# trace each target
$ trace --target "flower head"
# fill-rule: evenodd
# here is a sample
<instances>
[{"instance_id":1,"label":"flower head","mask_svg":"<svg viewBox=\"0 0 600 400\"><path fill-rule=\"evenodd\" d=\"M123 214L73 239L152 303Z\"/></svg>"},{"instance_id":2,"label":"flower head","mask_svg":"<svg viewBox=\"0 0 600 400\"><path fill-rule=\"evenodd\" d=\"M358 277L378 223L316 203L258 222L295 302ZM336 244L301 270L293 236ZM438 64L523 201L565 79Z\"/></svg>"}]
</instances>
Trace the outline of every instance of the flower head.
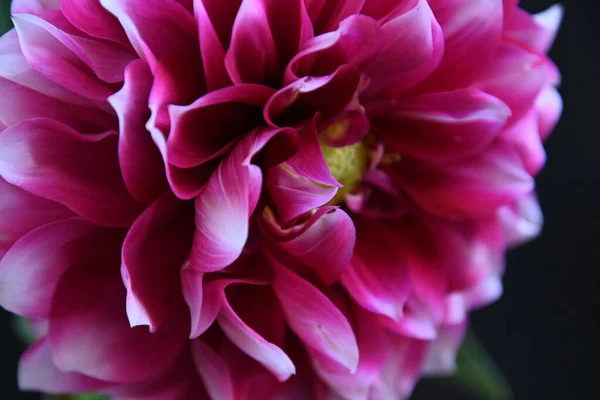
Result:
<instances>
[{"instance_id":1,"label":"flower head","mask_svg":"<svg viewBox=\"0 0 600 400\"><path fill-rule=\"evenodd\" d=\"M558 70L546 56L562 17L560 6L534 16L518 8L515 0L16 0L13 5L15 29L0 38L0 152L1 218L0 305L39 324L39 341L22 356L19 375L21 387L56 393L98 391L119 399L306 399L393 400L407 397L421 375L451 372L469 312L501 296L504 251L535 236L543 223L532 180L546 160L542 145L561 113Z\"/></svg>"}]
</instances>

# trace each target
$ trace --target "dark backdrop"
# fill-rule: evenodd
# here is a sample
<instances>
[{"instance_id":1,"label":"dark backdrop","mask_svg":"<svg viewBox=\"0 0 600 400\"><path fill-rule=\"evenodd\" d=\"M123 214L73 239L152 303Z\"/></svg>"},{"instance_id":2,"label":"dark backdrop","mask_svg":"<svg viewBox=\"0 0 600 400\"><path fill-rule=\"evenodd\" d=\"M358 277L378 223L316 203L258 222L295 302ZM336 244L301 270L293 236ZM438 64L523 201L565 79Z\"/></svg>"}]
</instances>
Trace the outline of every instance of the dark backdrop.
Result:
<instances>
[{"instance_id":1,"label":"dark backdrop","mask_svg":"<svg viewBox=\"0 0 600 400\"><path fill-rule=\"evenodd\" d=\"M538 180L538 191L546 218L546 225L542 236L533 242L509 254L504 296L499 302L474 314L472 319L475 329L511 383L517 400L591 400L600 399L599 360L600 356L600 274L597 261L600 242L600 158L597 154L600 147L600 93L599 74L600 7L596 0L567 0L565 21L551 55L561 68L564 77L561 92L565 101L564 115L556 131L547 143L549 161ZM15 400L40 399L36 395L18 393L16 386L16 364L22 348L12 332L7 313L0 311L0 399ZM472 400L462 393L449 393L447 388L430 382L418 385L415 398L419 400L456 399ZM555 0L522 0L523 6L533 12L541 11L551 5Z\"/></svg>"}]
</instances>

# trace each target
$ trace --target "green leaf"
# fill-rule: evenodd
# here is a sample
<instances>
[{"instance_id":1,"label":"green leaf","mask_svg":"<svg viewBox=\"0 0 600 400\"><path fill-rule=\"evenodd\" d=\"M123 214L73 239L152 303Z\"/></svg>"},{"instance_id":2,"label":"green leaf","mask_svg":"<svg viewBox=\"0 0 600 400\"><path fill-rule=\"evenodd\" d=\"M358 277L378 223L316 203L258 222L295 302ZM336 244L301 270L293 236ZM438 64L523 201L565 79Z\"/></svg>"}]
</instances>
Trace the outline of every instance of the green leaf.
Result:
<instances>
[{"instance_id":1,"label":"green leaf","mask_svg":"<svg viewBox=\"0 0 600 400\"><path fill-rule=\"evenodd\" d=\"M470 328L467 334L457 357L457 372L453 379L454 383L458 384L464 389L469 391L478 398L482 400L512 400L514 397L507 380L495 363L487 351L478 339L472 328Z\"/></svg>"},{"instance_id":2,"label":"green leaf","mask_svg":"<svg viewBox=\"0 0 600 400\"><path fill-rule=\"evenodd\" d=\"M12 28L12 22L10 16L10 8L11 0L0 0L0 35Z\"/></svg>"}]
</instances>

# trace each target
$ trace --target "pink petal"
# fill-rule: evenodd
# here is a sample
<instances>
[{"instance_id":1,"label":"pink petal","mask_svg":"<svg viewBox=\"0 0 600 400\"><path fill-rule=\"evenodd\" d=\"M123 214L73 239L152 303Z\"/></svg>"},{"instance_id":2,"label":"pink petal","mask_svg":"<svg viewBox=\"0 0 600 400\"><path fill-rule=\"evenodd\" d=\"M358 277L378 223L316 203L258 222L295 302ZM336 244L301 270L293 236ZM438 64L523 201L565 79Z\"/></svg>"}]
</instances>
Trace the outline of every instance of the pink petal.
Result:
<instances>
[{"instance_id":1,"label":"pink petal","mask_svg":"<svg viewBox=\"0 0 600 400\"><path fill-rule=\"evenodd\" d=\"M296 370L294 364L282 349L277 344L268 340L280 341L284 333L284 324L283 317L277 318L277 311L281 313L280 309L272 307L278 303L273 295L266 297L264 293L255 290L245 292L248 296L237 296L238 309L242 311L241 315L236 312L225 296L218 319L219 325L227 337L241 350L246 354L260 363L276 377L281 382L287 380ZM267 339L254 329L259 329L272 334L274 329L279 331L279 334L275 333L272 338ZM244 306L241 302L246 302L249 297L253 299L253 307ZM277 327L268 325L274 325L279 319L280 323ZM253 322L252 326L248 325Z\"/></svg>"},{"instance_id":2,"label":"pink petal","mask_svg":"<svg viewBox=\"0 0 600 400\"><path fill-rule=\"evenodd\" d=\"M332 199L337 192L338 188L334 186L324 186L316 184L296 173L286 165L284 164L268 170L267 186L270 194L273 199L282 222L285 223L314 209L324 205Z\"/></svg>"},{"instance_id":3,"label":"pink petal","mask_svg":"<svg viewBox=\"0 0 600 400\"><path fill-rule=\"evenodd\" d=\"M31 118L46 118L58 121L81 133L95 133L115 129L118 125L117 117L111 113L96 107L81 106L67 103L6 79L0 79L0 91L4 94L0 99L0 121L7 127Z\"/></svg>"},{"instance_id":4,"label":"pink petal","mask_svg":"<svg viewBox=\"0 0 600 400\"><path fill-rule=\"evenodd\" d=\"M48 316L52 300L59 282L64 273L70 268L77 264L87 261L92 257L99 255L100 251L94 248L104 245L113 244L119 245L123 237L123 232L98 228L94 225L77 218L73 218L47 224L32 231L21 238L13 245L0 262L0 302L3 307L15 313L31 318L40 318Z\"/></svg>"},{"instance_id":5,"label":"pink petal","mask_svg":"<svg viewBox=\"0 0 600 400\"><path fill-rule=\"evenodd\" d=\"M166 193L146 209L131 227L123 244L121 269L127 293L127 312L131 326L148 325L154 333L166 320L176 298L180 292L180 282L179 271L188 257L191 247L194 229L191 208L170 193Z\"/></svg>"},{"instance_id":6,"label":"pink petal","mask_svg":"<svg viewBox=\"0 0 600 400\"><path fill-rule=\"evenodd\" d=\"M505 141L515 147L528 173L532 176L536 176L545 164L546 160L546 153L542 143L541 137L538 127L538 118L534 109L518 121L513 124L501 134L500 140Z\"/></svg>"},{"instance_id":7,"label":"pink petal","mask_svg":"<svg viewBox=\"0 0 600 400\"><path fill-rule=\"evenodd\" d=\"M560 26L564 13L564 6L557 4L544 11L535 15L531 15L527 11L517 8L506 18L505 27L505 37L524 45L532 51L542 54L547 53L551 47Z\"/></svg>"},{"instance_id":8,"label":"pink petal","mask_svg":"<svg viewBox=\"0 0 600 400\"><path fill-rule=\"evenodd\" d=\"M377 20L381 23L385 23L399 15L401 15L413 8L417 0L369 0L365 2L360 14L369 16Z\"/></svg>"},{"instance_id":9,"label":"pink petal","mask_svg":"<svg viewBox=\"0 0 600 400\"><path fill-rule=\"evenodd\" d=\"M24 235L37 228L46 224L70 218L74 216L73 212L61 205L52 201L34 195L7 182L0 177L0 192L2 195L0 198L0 251L6 251L20 238Z\"/></svg>"},{"instance_id":10,"label":"pink petal","mask_svg":"<svg viewBox=\"0 0 600 400\"><path fill-rule=\"evenodd\" d=\"M438 68L423 85L428 88L434 88L438 91L461 88L471 83L488 64L499 43L503 27L503 15L502 0L481 1L477 0L433 0L429 3L437 20L441 25L445 41L444 56Z\"/></svg>"},{"instance_id":11,"label":"pink petal","mask_svg":"<svg viewBox=\"0 0 600 400\"><path fill-rule=\"evenodd\" d=\"M337 29L338 25L346 18L359 13L366 1L364 0L342 0L334 2L330 2L325 0L306 0L306 6L309 14L313 22L314 30L319 33L331 31Z\"/></svg>"},{"instance_id":12,"label":"pink petal","mask_svg":"<svg viewBox=\"0 0 600 400\"><path fill-rule=\"evenodd\" d=\"M198 337L207 330L213 324L217 317L221 306L224 287L230 282L226 281L213 281L205 284L203 281L204 274L190 268L187 264L181 271L182 291L185 300L190 310L191 320L191 325L190 338L194 339Z\"/></svg>"},{"instance_id":13,"label":"pink petal","mask_svg":"<svg viewBox=\"0 0 600 400\"><path fill-rule=\"evenodd\" d=\"M465 89L450 92L427 94L402 100L393 105L393 110L371 117L372 130L374 134L379 135L397 152L426 160L442 162L471 156L480 152L490 144L503 128L511 113L510 109L501 100L475 89Z\"/></svg>"},{"instance_id":14,"label":"pink petal","mask_svg":"<svg viewBox=\"0 0 600 400\"><path fill-rule=\"evenodd\" d=\"M75 26L91 36L101 39L110 40L124 45L128 45L128 41L124 31L117 19L104 9L99 1L91 0L60 0L60 6L62 14Z\"/></svg>"},{"instance_id":15,"label":"pink petal","mask_svg":"<svg viewBox=\"0 0 600 400\"><path fill-rule=\"evenodd\" d=\"M165 329L150 333L146 327L131 328L123 311L126 293L117 270L118 261L118 253L114 256L105 249L104 256L90 261L83 267L73 268L64 275L59 284L53 301L50 322L49 337L53 360L59 369L66 372L79 372L94 378L116 382L133 382L154 377L167 369L176 359L186 340L186 333L189 327L183 315L175 315Z\"/></svg>"},{"instance_id":16,"label":"pink petal","mask_svg":"<svg viewBox=\"0 0 600 400\"><path fill-rule=\"evenodd\" d=\"M38 15L47 10L58 10L60 6L60 0L13 0L11 4L11 14L15 14L24 13L29 14Z\"/></svg>"},{"instance_id":17,"label":"pink petal","mask_svg":"<svg viewBox=\"0 0 600 400\"><path fill-rule=\"evenodd\" d=\"M276 277L273 284L273 288L282 306L290 327L300 338L309 349L337 363L351 372L356 371L359 360L359 350L352 328L343 313L318 289L283 266L278 265L276 269Z\"/></svg>"},{"instance_id":18,"label":"pink petal","mask_svg":"<svg viewBox=\"0 0 600 400\"><path fill-rule=\"evenodd\" d=\"M167 158L170 163L179 167L187 168L199 165L221 155L230 148L230 144L262 123L262 108L273 93L272 89L259 85L237 85L209 93L188 106L169 106L169 112L172 123L172 128L167 143Z\"/></svg>"},{"instance_id":19,"label":"pink petal","mask_svg":"<svg viewBox=\"0 0 600 400\"><path fill-rule=\"evenodd\" d=\"M195 364L199 374L205 386L210 398L221 400L234 400L234 386L231 374L227 365L221 356L206 344L199 340L195 340L192 344L192 352Z\"/></svg>"},{"instance_id":20,"label":"pink petal","mask_svg":"<svg viewBox=\"0 0 600 400\"><path fill-rule=\"evenodd\" d=\"M235 19L241 4L243 0L201 0L209 18L215 29L215 31L224 49L228 48L230 44L233 27Z\"/></svg>"},{"instance_id":21,"label":"pink petal","mask_svg":"<svg viewBox=\"0 0 600 400\"><path fill-rule=\"evenodd\" d=\"M523 164L513 148L500 143L491 147L479 156L456 163L441 166L422 162L411 159L404 159L396 166L394 178L420 206L433 213L445 216L475 216L492 213L500 206L511 203L517 199L530 192L534 185L533 179L525 170Z\"/></svg>"},{"instance_id":22,"label":"pink petal","mask_svg":"<svg viewBox=\"0 0 600 400\"><path fill-rule=\"evenodd\" d=\"M207 91L210 92L223 88L232 84L231 80L228 76L224 61L225 59L225 51L216 31L215 23L211 19L204 0L194 0L194 9L195 17L198 22L199 42L206 79Z\"/></svg>"},{"instance_id":23,"label":"pink petal","mask_svg":"<svg viewBox=\"0 0 600 400\"><path fill-rule=\"evenodd\" d=\"M336 365L324 359L314 359L313 365L316 373L336 395L343 399L370 399L369 394L370 388L378 378L386 364L389 348L386 331L369 313L357 307L355 312L358 342L360 354L360 361L356 373L352 374Z\"/></svg>"},{"instance_id":24,"label":"pink petal","mask_svg":"<svg viewBox=\"0 0 600 400\"><path fill-rule=\"evenodd\" d=\"M351 218L342 209L334 209L319 218L295 239L280 244L281 248L300 262L314 269L324 280L328 284L337 281L350 262L356 238L355 228Z\"/></svg>"},{"instance_id":25,"label":"pink petal","mask_svg":"<svg viewBox=\"0 0 600 400\"><path fill-rule=\"evenodd\" d=\"M279 130L256 130L241 141L232 152L221 164L215 172L204 189L196 198L196 223L197 229L190 263L192 268L199 271L210 272L221 270L236 260L242 252L248 236L249 219L255 208L260 195L262 183L262 174L260 168L250 163L252 157L262 149L270 139L279 133L290 134L295 132Z\"/></svg>"},{"instance_id":26,"label":"pink petal","mask_svg":"<svg viewBox=\"0 0 600 400\"><path fill-rule=\"evenodd\" d=\"M276 85L280 71L279 61L276 47L272 33L268 23L268 7L264 0L243 0L237 14L233 28L230 46L225 57L225 64L232 81L237 84L244 83L255 83Z\"/></svg>"},{"instance_id":27,"label":"pink petal","mask_svg":"<svg viewBox=\"0 0 600 400\"><path fill-rule=\"evenodd\" d=\"M348 65L343 65L332 74L324 77L305 77L298 80L275 93L265 106L264 113L265 120L272 126L294 126L312 118L318 114L326 121L339 115L353 99L360 83L360 72L355 68Z\"/></svg>"},{"instance_id":28,"label":"pink petal","mask_svg":"<svg viewBox=\"0 0 600 400\"><path fill-rule=\"evenodd\" d=\"M125 72L125 84L121 90L108 99L119 117L119 161L124 181L129 191L136 200L145 203L151 202L167 189L163 160L149 133L144 126L149 115L148 106L148 99L152 82L152 76L146 63L140 59L128 65Z\"/></svg>"},{"instance_id":29,"label":"pink petal","mask_svg":"<svg viewBox=\"0 0 600 400\"><path fill-rule=\"evenodd\" d=\"M412 289L409 274L409 266L406 260L394 239L394 234L373 220L359 219L356 222L358 236L354 255L350 264L342 276L341 282L356 302L366 309L378 314L385 315L395 320L402 318L404 305Z\"/></svg>"},{"instance_id":30,"label":"pink petal","mask_svg":"<svg viewBox=\"0 0 600 400\"><path fill-rule=\"evenodd\" d=\"M113 133L97 135L80 135L66 126L55 121L44 119L33 119L13 126L5 130L0 137L0 174L8 181L32 193L58 202L65 205L77 213L101 225L116 226L127 226L135 219L141 207L129 194L122 180L117 157L117 135Z\"/></svg>"},{"instance_id":31,"label":"pink petal","mask_svg":"<svg viewBox=\"0 0 600 400\"><path fill-rule=\"evenodd\" d=\"M13 16L15 25L25 57L35 70L60 85L80 95L96 100L104 100L112 94L108 85L93 74L91 70L76 53L62 42L67 35L42 19L31 15L22 14Z\"/></svg>"},{"instance_id":32,"label":"pink petal","mask_svg":"<svg viewBox=\"0 0 600 400\"><path fill-rule=\"evenodd\" d=\"M373 57L380 51L383 44L383 38L380 26L376 21L368 17L359 15L353 15L342 22L336 31L323 34L312 39L305 44L301 52L296 55L288 65L285 77L286 83L291 83L299 77L312 76L326 76L331 74L343 64L359 65Z\"/></svg>"},{"instance_id":33,"label":"pink petal","mask_svg":"<svg viewBox=\"0 0 600 400\"><path fill-rule=\"evenodd\" d=\"M456 371L456 357L466 332L467 324L463 323L464 324L445 326L440 329L438 338L431 342L427 351L427 356L423 368L423 372L428 375L440 376L451 375Z\"/></svg>"},{"instance_id":34,"label":"pink petal","mask_svg":"<svg viewBox=\"0 0 600 400\"><path fill-rule=\"evenodd\" d=\"M67 393L74 393L90 391L95 391L109 385L108 383L85 376L75 372L63 372L58 369L51 358L51 351L49 341L45 337L31 347L22 355L19 363L18 376L19 386L21 390L32 390L58 394Z\"/></svg>"},{"instance_id":35,"label":"pink petal","mask_svg":"<svg viewBox=\"0 0 600 400\"><path fill-rule=\"evenodd\" d=\"M541 92L536 101L535 106L538 116L538 127L540 136L542 140L546 140L558 122L563 110L563 104L561 96L555 87L548 87Z\"/></svg>"},{"instance_id":36,"label":"pink petal","mask_svg":"<svg viewBox=\"0 0 600 400\"><path fill-rule=\"evenodd\" d=\"M511 108L512 114L511 121L516 121L529 111L544 86L550 79L550 74L547 63L540 56L528 52L516 45L504 41L497 51L489 67L483 71L476 86L482 90L498 98L504 102Z\"/></svg>"},{"instance_id":37,"label":"pink petal","mask_svg":"<svg viewBox=\"0 0 600 400\"><path fill-rule=\"evenodd\" d=\"M413 8L384 24L382 28L384 45L381 52L362 66L361 71L371 80L364 94L367 98L385 89L392 94L397 95L410 88L415 86L429 75L439 64L443 55L443 33L426 0L417 0Z\"/></svg>"},{"instance_id":38,"label":"pink petal","mask_svg":"<svg viewBox=\"0 0 600 400\"><path fill-rule=\"evenodd\" d=\"M504 230L505 239L508 246L512 247L520 245L536 237L541 232L544 222L544 217L539 202L533 193L519 201L515 204L506 206L498 210L497 214Z\"/></svg>"}]
</instances>

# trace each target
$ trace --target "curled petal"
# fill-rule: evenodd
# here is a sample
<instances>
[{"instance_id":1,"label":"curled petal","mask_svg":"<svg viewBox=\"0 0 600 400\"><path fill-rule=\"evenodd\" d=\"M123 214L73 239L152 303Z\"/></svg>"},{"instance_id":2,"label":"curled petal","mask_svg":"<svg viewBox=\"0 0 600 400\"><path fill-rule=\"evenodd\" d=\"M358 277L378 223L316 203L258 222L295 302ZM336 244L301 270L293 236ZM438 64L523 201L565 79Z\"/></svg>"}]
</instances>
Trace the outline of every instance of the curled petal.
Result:
<instances>
[{"instance_id":1,"label":"curled petal","mask_svg":"<svg viewBox=\"0 0 600 400\"><path fill-rule=\"evenodd\" d=\"M374 56L381 50L383 43L383 37L380 26L376 21L369 17L358 15L353 15L342 22L337 30L316 37L307 42L301 52L292 59L287 68L284 81L291 83L300 77L311 76L326 76L331 74L343 64L349 64L359 66Z\"/></svg>"},{"instance_id":2,"label":"curled petal","mask_svg":"<svg viewBox=\"0 0 600 400\"><path fill-rule=\"evenodd\" d=\"M123 182L117 158L117 135L113 133L97 135L80 135L66 126L55 121L44 119L32 119L13 126L3 131L0 137L0 174L8 181L32 193L58 202L65 205L77 213L101 225L116 226L127 226L139 215L140 205L130 195Z\"/></svg>"},{"instance_id":3,"label":"curled petal","mask_svg":"<svg viewBox=\"0 0 600 400\"><path fill-rule=\"evenodd\" d=\"M326 32L335 30L342 21L348 17L359 13L366 1L364 0L342 0L333 2L325 0L306 0L306 7L313 24L315 32Z\"/></svg>"},{"instance_id":4,"label":"curled petal","mask_svg":"<svg viewBox=\"0 0 600 400\"><path fill-rule=\"evenodd\" d=\"M250 163L252 157L264 147L270 139L283 130L256 130L239 143L234 150L221 164L210 179L203 191L196 198L196 232L190 264L193 269L206 272L218 271L233 263L240 255L248 237L249 218L254 211L260 195L262 183L262 174L260 168Z\"/></svg>"},{"instance_id":5,"label":"curled petal","mask_svg":"<svg viewBox=\"0 0 600 400\"><path fill-rule=\"evenodd\" d=\"M538 128L541 139L546 140L558 122L563 109L563 104L561 96L555 87L548 87L541 92L536 101L535 106L538 116Z\"/></svg>"},{"instance_id":6,"label":"curled petal","mask_svg":"<svg viewBox=\"0 0 600 400\"><path fill-rule=\"evenodd\" d=\"M38 15L45 11L50 10L58 10L60 7L60 0L14 0L11 4L11 13L14 14L24 13L29 14Z\"/></svg>"},{"instance_id":7,"label":"curled petal","mask_svg":"<svg viewBox=\"0 0 600 400\"><path fill-rule=\"evenodd\" d=\"M544 222L544 217L539 202L534 194L528 195L515 204L506 206L498 210L498 214L503 228L506 242L509 247L520 245L536 237L541 232Z\"/></svg>"},{"instance_id":8,"label":"curled petal","mask_svg":"<svg viewBox=\"0 0 600 400\"><path fill-rule=\"evenodd\" d=\"M351 218L343 211L339 209L334 209L319 218L301 234L292 240L280 243L281 248L294 257L298 261L313 268L323 279L328 284L337 281L350 262L356 238L355 229Z\"/></svg>"},{"instance_id":9,"label":"curled petal","mask_svg":"<svg viewBox=\"0 0 600 400\"><path fill-rule=\"evenodd\" d=\"M179 271L188 257L191 247L194 229L192 221L192 210L170 193L166 193L147 208L133 224L123 244L121 270L127 293L126 301L128 318L131 326L148 325L151 332L155 332L167 318L179 293L180 287Z\"/></svg>"},{"instance_id":10,"label":"curled petal","mask_svg":"<svg viewBox=\"0 0 600 400\"><path fill-rule=\"evenodd\" d=\"M278 265L276 269L276 277L273 284L273 288L282 306L290 327L300 338L309 349L345 368L352 373L357 370L359 359L359 352L357 342L352 328L343 313L321 292L315 287L283 266Z\"/></svg>"},{"instance_id":11,"label":"curled petal","mask_svg":"<svg viewBox=\"0 0 600 400\"><path fill-rule=\"evenodd\" d=\"M145 129L145 124L149 116L148 99L152 82L152 76L146 63L140 59L128 65L125 72L125 84L121 90L108 99L119 117L119 161L124 181L132 196L141 202L148 203L154 200L168 188L165 176L164 164L159 150L153 142L150 133Z\"/></svg>"},{"instance_id":12,"label":"curled petal","mask_svg":"<svg viewBox=\"0 0 600 400\"><path fill-rule=\"evenodd\" d=\"M395 110L378 115L376 110L371 120L373 133L383 138L395 151L422 159L439 162L464 158L479 153L491 143L504 127L511 113L507 105L500 100L479 90L473 89L465 89L449 92L427 94L406 99L394 104Z\"/></svg>"},{"instance_id":13,"label":"curled petal","mask_svg":"<svg viewBox=\"0 0 600 400\"><path fill-rule=\"evenodd\" d=\"M308 77L302 78L275 93L265 106L264 115L266 121L272 126L293 126L310 119L318 114L325 120L332 118L341 113L352 100L360 84L360 73L356 68L348 65L343 65L331 75L323 77Z\"/></svg>"},{"instance_id":14,"label":"curled petal","mask_svg":"<svg viewBox=\"0 0 600 400\"><path fill-rule=\"evenodd\" d=\"M107 382L100 381L75 372L62 372L57 368L52 359L50 345L48 339L44 338L39 341L27 350L20 358L18 373L18 379L20 390L32 390L58 394L67 393L74 393L91 391L95 391L109 385Z\"/></svg>"},{"instance_id":15,"label":"curled petal","mask_svg":"<svg viewBox=\"0 0 600 400\"><path fill-rule=\"evenodd\" d=\"M438 376L443 375L450 375L454 373L456 369L456 356L466 332L467 324L462 322L462 324L445 326L440 329L438 337L430 344L427 350L427 355L423 367L423 374Z\"/></svg>"},{"instance_id":16,"label":"curled petal","mask_svg":"<svg viewBox=\"0 0 600 400\"><path fill-rule=\"evenodd\" d=\"M273 374L278 380L282 382L286 380L295 373L296 369L292 361L280 347L268 340L244 321L232 307L225 297L219 314L218 321L219 325L227 337L241 350L249 356L257 361ZM273 312L264 313L276 304L275 299L270 299L270 303L262 301L260 292L257 296L251 296L241 297L241 301L247 301L248 297L252 298L254 303L252 307L259 307L262 312L253 314L263 316L262 320L255 321L255 325L257 325L261 328L269 330L266 325L268 320L272 321L276 319L276 314ZM283 333L283 320L281 320L281 333ZM247 312L250 311L248 306L244 307ZM267 319L263 317L269 315ZM251 292L248 294L257 294ZM258 318L250 318L255 320Z\"/></svg>"},{"instance_id":17,"label":"curled petal","mask_svg":"<svg viewBox=\"0 0 600 400\"><path fill-rule=\"evenodd\" d=\"M232 142L253 129L262 122L262 108L273 93L273 89L260 85L238 85L212 92L202 97L192 104L187 106L170 106L169 111L172 127L167 143L167 157L169 162L174 165L185 168L194 167L221 155L225 150L230 149Z\"/></svg>"}]
</instances>

